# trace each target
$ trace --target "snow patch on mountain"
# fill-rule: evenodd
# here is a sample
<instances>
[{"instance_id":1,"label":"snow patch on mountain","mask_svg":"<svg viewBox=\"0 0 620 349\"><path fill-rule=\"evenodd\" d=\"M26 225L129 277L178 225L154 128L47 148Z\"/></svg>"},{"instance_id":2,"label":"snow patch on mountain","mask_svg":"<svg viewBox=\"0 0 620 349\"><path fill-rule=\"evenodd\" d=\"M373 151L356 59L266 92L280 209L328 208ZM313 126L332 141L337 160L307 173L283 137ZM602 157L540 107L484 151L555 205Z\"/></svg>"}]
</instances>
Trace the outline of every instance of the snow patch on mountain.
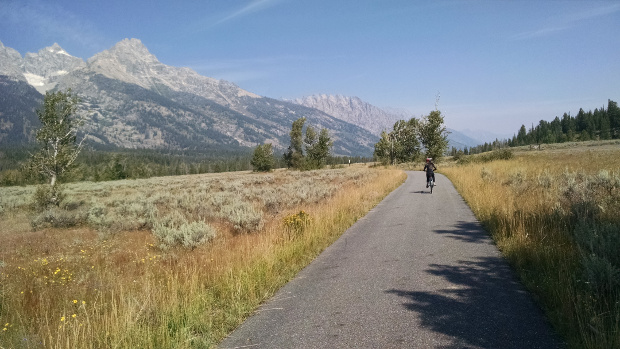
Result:
<instances>
[{"instance_id":1,"label":"snow patch on mountain","mask_svg":"<svg viewBox=\"0 0 620 349\"><path fill-rule=\"evenodd\" d=\"M24 75L28 83L32 86L36 88L39 87L43 87L45 84L46 78L42 76L34 74L29 73L25 73L22 75Z\"/></svg>"}]
</instances>

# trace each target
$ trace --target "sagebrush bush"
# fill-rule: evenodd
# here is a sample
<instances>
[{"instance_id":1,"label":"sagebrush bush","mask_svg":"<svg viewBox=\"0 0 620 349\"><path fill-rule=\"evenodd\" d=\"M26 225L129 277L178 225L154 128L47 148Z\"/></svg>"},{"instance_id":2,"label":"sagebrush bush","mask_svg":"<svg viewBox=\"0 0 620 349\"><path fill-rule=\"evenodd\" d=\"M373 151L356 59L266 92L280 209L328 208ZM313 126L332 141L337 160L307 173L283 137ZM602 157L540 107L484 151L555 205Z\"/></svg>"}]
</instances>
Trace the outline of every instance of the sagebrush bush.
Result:
<instances>
[{"instance_id":1,"label":"sagebrush bush","mask_svg":"<svg viewBox=\"0 0 620 349\"><path fill-rule=\"evenodd\" d=\"M35 216L31 221L31 225L34 230L40 229L46 227L61 228L65 228L77 226L83 224L87 221L88 214L84 211L67 211L56 207L52 207Z\"/></svg>"},{"instance_id":2,"label":"sagebrush bush","mask_svg":"<svg viewBox=\"0 0 620 349\"><path fill-rule=\"evenodd\" d=\"M545 169L542 173L538 174L537 179L538 185L546 189L552 188L551 187L554 181L553 177L548 170L549 169Z\"/></svg>"},{"instance_id":3,"label":"sagebrush bush","mask_svg":"<svg viewBox=\"0 0 620 349\"><path fill-rule=\"evenodd\" d=\"M225 219L232 223L235 231L239 233L247 233L259 231L263 226L263 215L262 211L257 209L251 204L247 202L235 202L221 207L220 213L220 217Z\"/></svg>"},{"instance_id":4,"label":"sagebrush bush","mask_svg":"<svg viewBox=\"0 0 620 349\"><path fill-rule=\"evenodd\" d=\"M203 221L198 221L188 222L185 217L176 212L168 215L157 221L153 225L153 234L163 243L168 246L181 246L192 249L212 239L216 236L216 232L214 228Z\"/></svg>"}]
</instances>

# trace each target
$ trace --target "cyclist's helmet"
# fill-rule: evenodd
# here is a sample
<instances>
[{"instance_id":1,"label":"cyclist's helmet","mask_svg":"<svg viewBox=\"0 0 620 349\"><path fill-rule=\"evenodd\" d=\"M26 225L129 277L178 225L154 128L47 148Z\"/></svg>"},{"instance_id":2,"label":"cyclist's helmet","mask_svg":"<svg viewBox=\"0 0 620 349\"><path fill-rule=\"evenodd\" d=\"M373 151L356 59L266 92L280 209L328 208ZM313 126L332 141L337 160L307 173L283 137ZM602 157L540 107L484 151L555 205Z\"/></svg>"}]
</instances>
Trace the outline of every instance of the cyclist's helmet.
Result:
<instances>
[{"instance_id":1,"label":"cyclist's helmet","mask_svg":"<svg viewBox=\"0 0 620 349\"><path fill-rule=\"evenodd\" d=\"M432 161L432 158L426 158L426 162L428 162Z\"/></svg>"}]
</instances>

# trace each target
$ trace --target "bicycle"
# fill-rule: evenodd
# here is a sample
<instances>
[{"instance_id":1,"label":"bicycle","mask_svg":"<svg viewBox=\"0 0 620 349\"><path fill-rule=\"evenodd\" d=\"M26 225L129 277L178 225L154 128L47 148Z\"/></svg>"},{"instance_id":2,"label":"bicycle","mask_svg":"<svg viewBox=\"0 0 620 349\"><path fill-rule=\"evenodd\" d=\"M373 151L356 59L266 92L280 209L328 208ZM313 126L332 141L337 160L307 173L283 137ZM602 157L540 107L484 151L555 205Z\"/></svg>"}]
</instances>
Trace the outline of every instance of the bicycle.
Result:
<instances>
[{"instance_id":1,"label":"bicycle","mask_svg":"<svg viewBox=\"0 0 620 349\"><path fill-rule=\"evenodd\" d=\"M432 195L433 191L434 183L432 176L430 177L428 177L427 183L427 187L430 188L430 192Z\"/></svg>"}]
</instances>

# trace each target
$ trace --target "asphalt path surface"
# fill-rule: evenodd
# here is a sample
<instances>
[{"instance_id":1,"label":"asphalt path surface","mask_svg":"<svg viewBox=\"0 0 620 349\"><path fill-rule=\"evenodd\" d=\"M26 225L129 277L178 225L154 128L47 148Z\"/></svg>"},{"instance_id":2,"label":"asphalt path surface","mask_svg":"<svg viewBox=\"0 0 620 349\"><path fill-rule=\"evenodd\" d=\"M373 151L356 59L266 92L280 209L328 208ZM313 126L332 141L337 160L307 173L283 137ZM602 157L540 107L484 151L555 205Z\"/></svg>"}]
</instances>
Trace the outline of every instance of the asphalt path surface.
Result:
<instances>
[{"instance_id":1,"label":"asphalt path surface","mask_svg":"<svg viewBox=\"0 0 620 349\"><path fill-rule=\"evenodd\" d=\"M469 208L446 177L436 173L437 185L431 195L425 187L424 172L408 172L408 180L349 229L342 236L220 344L219 348L551 348L562 347L540 309L525 290Z\"/></svg>"}]
</instances>

